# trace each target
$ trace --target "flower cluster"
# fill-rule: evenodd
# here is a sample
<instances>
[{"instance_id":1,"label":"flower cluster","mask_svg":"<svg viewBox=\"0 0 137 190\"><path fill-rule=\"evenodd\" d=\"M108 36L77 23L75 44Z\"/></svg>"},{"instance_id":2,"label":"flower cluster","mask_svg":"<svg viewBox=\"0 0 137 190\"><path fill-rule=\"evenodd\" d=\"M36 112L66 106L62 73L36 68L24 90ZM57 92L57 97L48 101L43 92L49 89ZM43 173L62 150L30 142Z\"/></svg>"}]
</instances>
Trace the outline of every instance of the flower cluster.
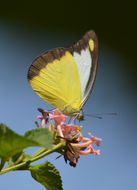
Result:
<instances>
[{"instance_id":1,"label":"flower cluster","mask_svg":"<svg viewBox=\"0 0 137 190\"><path fill-rule=\"evenodd\" d=\"M98 146L100 145L101 139L94 137L92 134L88 133L88 136L90 137L84 137L81 131L81 126L70 123L67 124L65 123L68 117L58 110L56 109L51 112L49 112L40 108L39 107L38 111L41 112L42 116L37 116L38 119L40 119L40 127L44 128L47 127L53 132L55 139L55 142L57 142L56 140L65 141L65 146L58 151L60 153L63 155L66 162L69 161L69 164L74 167L75 167L80 157L80 155L84 155L93 154L99 155L100 154L100 150L96 150L93 148L93 144L95 144Z\"/></svg>"}]
</instances>

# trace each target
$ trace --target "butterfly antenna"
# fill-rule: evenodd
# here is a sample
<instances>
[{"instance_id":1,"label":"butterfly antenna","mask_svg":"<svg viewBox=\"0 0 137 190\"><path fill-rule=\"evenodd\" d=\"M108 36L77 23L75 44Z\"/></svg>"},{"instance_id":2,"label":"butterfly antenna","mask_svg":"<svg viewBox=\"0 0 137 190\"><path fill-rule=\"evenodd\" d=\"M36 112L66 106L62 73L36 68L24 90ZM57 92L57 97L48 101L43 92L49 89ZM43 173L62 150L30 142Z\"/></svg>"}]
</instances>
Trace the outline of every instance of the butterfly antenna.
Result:
<instances>
[{"instance_id":1,"label":"butterfly antenna","mask_svg":"<svg viewBox=\"0 0 137 190\"><path fill-rule=\"evenodd\" d=\"M95 114L97 113L93 114L86 114L84 115L88 116L96 118L101 119L103 118L102 115L117 115L117 113L113 112L111 113L103 113Z\"/></svg>"},{"instance_id":2,"label":"butterfly antenna","mask_svg":"<svg viewBox=\"0 0 137 190\"><path fill-rule=\"evenodd\" d=\"M86 116L93 117L99 119L101 119L104 118L95 114L85 114Z\"/></svg>"}]
</instances>

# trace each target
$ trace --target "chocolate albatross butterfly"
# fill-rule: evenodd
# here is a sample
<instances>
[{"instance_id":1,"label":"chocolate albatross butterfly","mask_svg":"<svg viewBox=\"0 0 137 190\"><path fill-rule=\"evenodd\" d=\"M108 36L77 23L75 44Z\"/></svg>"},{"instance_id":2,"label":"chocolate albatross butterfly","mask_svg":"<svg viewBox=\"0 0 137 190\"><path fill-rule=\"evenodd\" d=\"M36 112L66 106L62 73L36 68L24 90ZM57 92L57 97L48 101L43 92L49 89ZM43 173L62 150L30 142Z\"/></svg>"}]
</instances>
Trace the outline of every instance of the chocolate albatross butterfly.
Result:
<instances>
[{"instance_id":1,"label":"chocolate albatross butterfly","mask_svg":"<svg viewBox=\"0 0 137 190\"><path fill-rule=\"evenodd\" d=\"M28 80L33 89L41 98L61 111L65 114L70 116L74 116L81 120L83 119L83 114L81 114L82 107L87 100L91 92L93 85L96 73L98 56L98 41L95 32L91 30L86 33L79 41L75 43L71 46L66 48L56 48L48 51L37 57L33 62L30 67L28 71Z\"/></svg>"}]
</instances>

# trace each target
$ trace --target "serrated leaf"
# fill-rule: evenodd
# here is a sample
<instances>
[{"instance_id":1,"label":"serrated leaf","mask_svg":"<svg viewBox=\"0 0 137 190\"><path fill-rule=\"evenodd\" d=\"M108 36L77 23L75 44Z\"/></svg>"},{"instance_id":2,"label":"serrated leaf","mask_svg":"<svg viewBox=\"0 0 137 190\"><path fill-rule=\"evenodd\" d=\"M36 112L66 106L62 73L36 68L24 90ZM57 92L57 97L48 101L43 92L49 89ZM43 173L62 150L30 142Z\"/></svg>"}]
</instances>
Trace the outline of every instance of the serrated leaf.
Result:
<instances>
[{"instance_id":1,"label":"serrated leaf","mask_svg":"<svg viewBox=\"0 0 137 190\"><path fill-rule=\"evenodd\" d=\"M25 137L28 139L32 140L36 142L40 145L48 149L52 147L53 141L52 133L47 129L45 128L35 128L37 129L33 129L26 132L24 136Z\"/></svg>"},{"instance_id":2,"label":"serrated leaf","mask_svg":"<svg viewBox=\"0 0 137 190\"><path fill-rule=\"evenodd\" d=\"M35 166L30 166L29 170L31 171L31 174L34 179L40 183L45 187L46 187L47 190L63 190L62 186L62 182L61 177L58 170L56 169L54 165L47 161L47 162L41 164L33 165Z\"/></svg>"},{"instance_id":3,"label":"serrated leaf","mask_svg":"<svg viewBox=\"0 0 137 190\"><path fill-rule=\"evenodd\" d=\"M25 148L29 147L30 146L38 146L40 145L36 142L28 139L16 133L7 127L5 124L1 123L0 126L0 157L6 160L10 157L12 157L13 156L19 152L20 152Z\"/></svg>"}]
</instances>

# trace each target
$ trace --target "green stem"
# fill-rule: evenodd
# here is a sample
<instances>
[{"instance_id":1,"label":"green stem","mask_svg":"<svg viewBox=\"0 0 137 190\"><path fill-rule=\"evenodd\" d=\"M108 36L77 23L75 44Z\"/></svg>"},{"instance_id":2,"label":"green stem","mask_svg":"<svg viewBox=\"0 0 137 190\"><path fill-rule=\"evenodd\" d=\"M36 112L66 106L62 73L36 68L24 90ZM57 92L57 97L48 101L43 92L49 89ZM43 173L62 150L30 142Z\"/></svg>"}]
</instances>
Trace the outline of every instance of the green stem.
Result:
<instances>
[{"instance_id":1,"label":"green stem","mask_svg":"<svg viewBox=\"0 0 137 190\"><path fill-rule=\"evenodd\" d=\"M13 170L16 170L26 165L27 163L27 161L20 163L19 164L8 167L8 166L1 170L0 174L3 174Z\"/></svg>"},{"instance_id":2,"label":"green stem","mask_svg":"<svg viewBox=\"0 0 137 190\"><path fill-rule=\"evenodd\" d=\"M37 156L33 157L33 154L31 159L30 157L30 160L28 161L33 162L49 154L51 154L51 153L56 151L62 147L66 145L65 144L62 140L62 142L56 145L51 149L50 149L45 152L44 152Z\"/></svg>"},{"instance_id":3,"label":"green stem","mask_svg":"<svg viewBox=\"0 0 137 190\"><path fill-rule=\"evenodd\" d=\"M35 152L35 153L31 155L31 157L35 157L48 150L46 149L48 148L43 147L39 149Z\"/></svg>"},{"instance_id":4,"label":"green stem","mask_svg":"<svg viewBox=\"0 0 137 190\"><path fill-rule=\"evenodd\" d=\"M54 146L53 147L53 148L46 151L43 150L43 152L42 150L42 148L40 149L42 152L41 155L40 152L37 154L36 153L30 156L30 158L25 161L22 161L24 162L8 167L10 166L8 166L4 168L0 171L0 174L3 174L10 171L19 169L25 166L29 163L33 162L49 154L51 154L51 153L56 151L62 147L66 145L65 144L62 140L62 142Z\"/></svg>"}]
</instances>

